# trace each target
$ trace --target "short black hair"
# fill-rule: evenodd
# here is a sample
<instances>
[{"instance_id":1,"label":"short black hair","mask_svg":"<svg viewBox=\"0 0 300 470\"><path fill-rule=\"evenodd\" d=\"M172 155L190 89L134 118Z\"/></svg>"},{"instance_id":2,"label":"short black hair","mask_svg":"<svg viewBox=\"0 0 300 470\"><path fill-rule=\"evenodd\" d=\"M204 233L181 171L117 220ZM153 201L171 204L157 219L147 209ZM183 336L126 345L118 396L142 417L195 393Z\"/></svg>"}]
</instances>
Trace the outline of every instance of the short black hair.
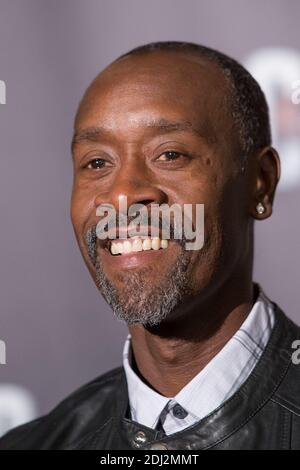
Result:
<instances>
[{"instance_id":1,"label":"short black hair","mask_svg":"<svg viewBox=\"0 0 300 470\"><path fill-rule=\"evenodd\" d=\"M271 145L271 131L268 105L264 94L258 83L246 69L236 60L214 49L194 43L173 41L162 41L149 43L135 48L118 57L116 61L128 56L146 54L158 51L170 51L196 54L204 58L217 64L221 69L226 80L229 85L229 92L230 112L237 130L240 146L241 156L245 158L262 148Z\"/></svg>"}]
</instances>

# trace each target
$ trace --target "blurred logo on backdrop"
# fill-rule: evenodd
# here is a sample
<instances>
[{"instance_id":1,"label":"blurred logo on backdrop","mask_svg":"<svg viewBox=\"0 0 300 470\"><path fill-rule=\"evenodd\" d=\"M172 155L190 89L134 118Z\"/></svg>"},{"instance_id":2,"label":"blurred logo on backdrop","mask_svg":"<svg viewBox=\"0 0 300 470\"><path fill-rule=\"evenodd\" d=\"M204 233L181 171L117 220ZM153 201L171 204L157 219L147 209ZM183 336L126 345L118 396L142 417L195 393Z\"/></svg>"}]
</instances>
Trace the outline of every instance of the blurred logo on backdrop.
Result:
<instances>
[{"instance_id":1,"label":"blurred logo on backdrop","mask_svg":"<svg viewBox=\"0 0 300 470\"><path fill-rule=\"evenodd\" d=\"M5 341L0 339L0 365L6 365L6 345Z\"/></svg>"},{"instance_id":2,"label":"blurred logo on backdrop","mask_svg":"<svg viewBox=\"0 0 300 470\"><path fill-rule=\"evenodd\" d=\"M278 189L281 191L288 191L300 188L300 51L286 48L265 48L254 51L244 62L245 66L258 82L261 86L266 96L270 109L273 143L280 155L282 164L282 171L281 180Z\"/></svg>"},{"instance_id":3,"label":"blurred logo on backdrop","mask_svg":"<svg viewBox=\"0 0 300 470\"><path fill-rule=\"evenodd\" d=\"M29 391L23 387L15 384L0 384L0 437L9 430L17 426L25 423L33 419L37 416L38 407L35 399Z\"/></svg>"},{"instance_id":4,"label":"blurred logo on backdrop","mask_svg":"<svg viewBox=\"0 0 300 470\"><path fill-rule=\"evenodd\" d=\"M0 80L0 104L6 104L6 85L4 81L2 80Z\"/></svg>"}]
</instances>

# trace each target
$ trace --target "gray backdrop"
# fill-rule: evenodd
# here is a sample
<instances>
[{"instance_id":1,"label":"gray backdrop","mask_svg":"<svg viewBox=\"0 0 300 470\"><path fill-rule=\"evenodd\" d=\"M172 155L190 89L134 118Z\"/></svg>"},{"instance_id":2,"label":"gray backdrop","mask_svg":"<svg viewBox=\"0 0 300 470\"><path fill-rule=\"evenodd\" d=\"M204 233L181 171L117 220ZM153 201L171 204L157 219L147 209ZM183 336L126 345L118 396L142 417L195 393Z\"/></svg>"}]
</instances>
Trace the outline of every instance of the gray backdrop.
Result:
<instances>
[{"instance_id":1,"label":"gray backdrop","mask_svg":"<svg viewBox=\"0 0 300 470\"><path fill-rule=\"evenodd\" d=\"M300 2L296 0L235 0L205 1L197 0L0 0L0 79L6 82L6 104L0 104L0 144L1 284L0 339L6 343L6 365L0 365L0 434L2 413L2 431L21 421L48 410L73 389L120 363L123 344L126 334L125 326L115 320L96 290L78 251L69 218L69 206L72 177L70 146L73 116L79 99L85 88L98 71L123 52L143 43L160 40L188 40L217 48L245 62L259 49L279 47L290 48L299 53ZM278 194L273 217L266 222L257 224L255 268L255 279L261 282L267 294L281 305L291 317L300 323L298 303L300 254L300 228L299 213L300 177L297 165L300 159L299 126L291 133L294 140L294 167L290 166L291 184L287 181ZM299 119L300 107L294 104L294 119ZM300 79L300 74L289 79Z\"/></svg>"}]
</instances>

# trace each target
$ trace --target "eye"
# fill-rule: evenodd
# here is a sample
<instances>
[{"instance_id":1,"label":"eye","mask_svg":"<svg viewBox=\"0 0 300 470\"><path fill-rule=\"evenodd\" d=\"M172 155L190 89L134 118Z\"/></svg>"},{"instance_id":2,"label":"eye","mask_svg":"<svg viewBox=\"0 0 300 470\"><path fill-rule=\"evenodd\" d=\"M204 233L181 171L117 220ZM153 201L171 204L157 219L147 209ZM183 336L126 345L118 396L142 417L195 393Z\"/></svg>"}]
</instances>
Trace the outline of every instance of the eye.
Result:
<instances>
[{"instance_id":1,"label":"eye","mask_svg":"<svg viewBox=\"0 0 300 470\"><path fill-rule=\"evenodd\" d=\"M167 161L165 162L177 160L180 157L185 156L181 153L176 151L166 151L157 158L157 161Z\"/></svg>"},{"instance_id":2,"label":"eye","mask_svg":"<svg viewBox=\"0 0 300 470\"><path fill-rule=\"evenodd\" d=\"M99 158L95 158L95 159L90 160L86 166L86 168L91 169L98 169L103 168L106 164L107 162L103 159Z\"/></svg>"}]
</instances>

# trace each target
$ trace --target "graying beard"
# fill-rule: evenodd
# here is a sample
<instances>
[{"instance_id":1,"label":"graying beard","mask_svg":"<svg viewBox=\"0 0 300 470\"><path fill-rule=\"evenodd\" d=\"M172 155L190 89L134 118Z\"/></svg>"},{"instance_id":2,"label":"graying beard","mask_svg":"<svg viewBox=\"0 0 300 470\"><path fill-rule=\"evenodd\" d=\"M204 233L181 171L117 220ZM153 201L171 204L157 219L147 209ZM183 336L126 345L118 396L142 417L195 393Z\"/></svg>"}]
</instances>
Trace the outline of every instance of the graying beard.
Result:
<instances>
[{"instance_id":1,"label":"graying beard","mask_svg":"<svg viewBox=\"0 0 300 470\"><path fill-rule=\"evenodd\" d=\"M137 273L135 272L126 273L126 275L118 274L119 280L123 282L124 288L120 294L104 273L101 263L97 255L96 242L97 241L95 229L91 228L87 233L85 239L88 249L88 253L96 271L96 285L108 304L110 305L117 319L124 322L129 325L138 324L153 326L160 324L163 320L167 318L179 303L183 300L184 296L190 294L189 283L188 269L190 257L190 253L182 248L182 254L178 259L168 277L162 285L156 286L149 294L149 280L151 276L155 276L155 267L145 268Z\"/></svg>"}]
</instances>

